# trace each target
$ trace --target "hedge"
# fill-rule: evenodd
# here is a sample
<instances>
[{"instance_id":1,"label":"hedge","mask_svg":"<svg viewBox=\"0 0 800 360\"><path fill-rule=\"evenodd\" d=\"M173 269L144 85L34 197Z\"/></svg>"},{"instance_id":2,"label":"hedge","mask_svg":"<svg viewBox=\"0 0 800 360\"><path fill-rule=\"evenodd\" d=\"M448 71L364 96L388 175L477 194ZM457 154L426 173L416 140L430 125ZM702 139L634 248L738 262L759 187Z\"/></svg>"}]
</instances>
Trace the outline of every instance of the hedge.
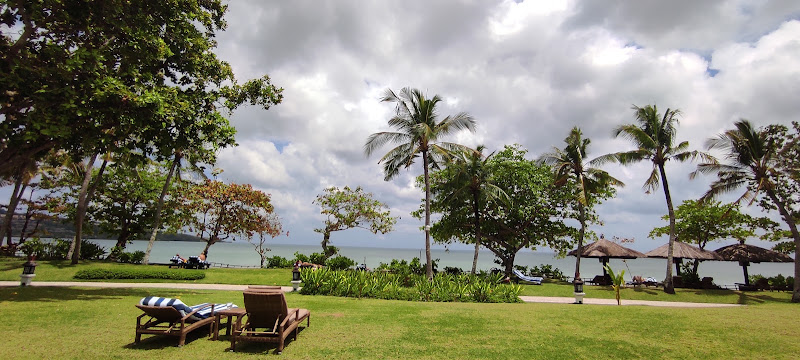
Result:
<instances>
[{"instance_id":1,"label":"hedge","mask_svg":"<svg viewBox=\"0 0 800 360\"><path fill-rule=\"evenodd\" d=\"M167 270L149 269L84 269L77 272L73 277L77 279L90 280L113 279L156 279L179 280L197 280L205 278L205 273L196 271Z\"/></svg>"}]
</instances>

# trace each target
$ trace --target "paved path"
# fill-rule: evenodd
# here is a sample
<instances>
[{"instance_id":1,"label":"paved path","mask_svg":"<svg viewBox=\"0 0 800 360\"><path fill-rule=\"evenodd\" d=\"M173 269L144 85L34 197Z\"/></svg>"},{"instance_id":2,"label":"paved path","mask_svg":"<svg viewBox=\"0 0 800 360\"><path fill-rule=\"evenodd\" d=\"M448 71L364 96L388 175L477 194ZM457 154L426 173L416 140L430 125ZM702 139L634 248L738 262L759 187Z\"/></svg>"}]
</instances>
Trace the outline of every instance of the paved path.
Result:
<instances>
[{"instance_id":1,"label":"paved path","mask_svg":"<svg viewBox=\"0 0 800 360\"><path fill-rule=\"evenodd\" d=\"M247 288L248 285L214 284L179 283L126 283L104 282L49 282L33 281L30 286L45 287L86 287L109 288L157 288L180 289L215 290L241 291ZM718 307L732 307L743 306L736 304L702 303L674 302L660 301L628 300L622 299L622 305L631 305L665 307L701 308ZM552 297L530 296L519 296L524 302L533 303L549 303L572 304L576 300L572 297ZM591 305L617 305L616 300L610 299L584 298L584 304ZM0 287L15 287L20 285L19 281L0 281ZM292 291L292 286L285 286L281 289L286 292Z\"/></svg>"}]
</instances>

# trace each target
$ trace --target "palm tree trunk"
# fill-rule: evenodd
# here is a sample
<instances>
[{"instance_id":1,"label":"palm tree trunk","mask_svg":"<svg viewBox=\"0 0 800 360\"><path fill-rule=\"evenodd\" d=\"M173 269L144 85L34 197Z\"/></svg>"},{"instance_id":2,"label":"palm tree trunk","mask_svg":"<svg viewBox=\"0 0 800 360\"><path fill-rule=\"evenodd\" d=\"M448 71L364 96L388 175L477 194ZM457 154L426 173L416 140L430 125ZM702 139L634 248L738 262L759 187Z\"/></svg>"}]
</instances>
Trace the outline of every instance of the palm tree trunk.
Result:
<instances>
[{"instance_id":1,"label":"palm tree trunk","mask_svg":"<svg viewBox=\"0 0 800 360\"><path fill-rule=\"evenodd\" d=\"M172 177L177 167L180 163L182 157L181 152L176 152L174 158L172 165L165 181L157 204L153 228L148 244L143 261L143 264L148 265L150 254L156 237L161 225L161 215L164 203L164 199L166 195L170 185Z\"/></svg>"},{"instance_id":2,"label":"palm tree trunk","mask_svg":"<svg viewBox=\"0 0 800 360\"><path fill-rule=\"evenodd\" d=\"M10 248L12 244L12 230L11 226L14 214L20 200L24 191L23 180L23 176L20 176L16 179L14 188L10 199L5 218L0 228L0 239L3 237L7 237L7 244Z\"/></svg>"},{"instance_id":3,"label":"palm tree trunk","mask_svg":"<svg viewBox=\"0 0 800 360\"><path fill-rule=\"evenodd\" d=\"M585 234L586 223L585 216L585 208L583 204L579 202L579 214L581 227L579 231L577 252L576 255L576 264L575 271L574 280L580 279L580 264L583 247L584 238Z\"/></svg>"},{"instance_id":4,"label":"palm tree trunk","mask_svg":"<svg viewBox=\"0 0 800 360\"><path fill-rule=\"evenodd\" d=\"M425 188L425 228L424 226L425 234L426 258L426 273L429 280L433 280L433 274L431 254L430 233L430 200L429 171L428 167L429 165L427 155L427 151L422 151Z\"/></svg>"},{"instance_id":5,"label":"palm tree trunk","mask_svg":"<svg viewBox=\"0 0 800 360\"><path fill-rule=\"evenodd\" d=\"M800 257L796 255L800 249L800 232L798 232L797 226L795 220L787 210L785 205L772 190L766 190L768 196L778 208L779 212L787 224L789 228L795 243L795 256L794 263L795 267L794 272L795 283L794 281L793 292L791 302L795 303L800 302L800 279L800 267Z\"/></svg>"},{"instance_id":6,"label":"palm tree trunk","mask_svg":"<svg viewBox=\"0 0 800 360\"><path fill-rule=\"evenodd\" d=\"M668 209L669 223L670 232L669 237L668 248L667 263L666 278L664 282L664 289L665 293L671 294L675 293L672 277L673 252L675 237L675 216L672 201L669 190L668 183L663 165L659 164L658 167L659 169Z\"/></svg>"},{"instance_id":7,"label":"palm tree trunk","mask_svg":"<svg viewBox=\"0 0 800 360\"><path fill-rule=\"evenodd\" d=\"M471 274L475 276L477 269L477 265L481 240L481 234L479 212L479 191L473 191L473 207L475 219L474 218L475 234L475 248Z\"/></svg>"}]
</instances>

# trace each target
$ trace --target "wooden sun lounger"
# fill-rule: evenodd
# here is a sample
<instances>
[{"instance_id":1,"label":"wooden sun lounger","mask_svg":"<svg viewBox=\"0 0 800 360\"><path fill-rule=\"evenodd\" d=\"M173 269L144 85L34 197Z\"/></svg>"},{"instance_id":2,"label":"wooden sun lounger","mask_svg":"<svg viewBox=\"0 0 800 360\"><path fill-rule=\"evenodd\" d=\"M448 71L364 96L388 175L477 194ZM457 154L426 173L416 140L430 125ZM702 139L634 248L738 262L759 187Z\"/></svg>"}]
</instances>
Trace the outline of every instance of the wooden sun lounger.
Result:
<instances>
[{"instance_id":1,"label":"wooden sun lounger","mask_svg":"<svg viewBox=\"0 0 800 360\"><path fill-rule=\"evenodd\" d=\"M137 308L141 309L144 313L137 316L135 343L140 343L142 334L174 336L179 338L178 347L185 345L186 335L192 331L211 324L212 328L216 318L214 315L202 320L192 321L191 317L202 308L211 307L213 312L213 304L209 304L183 316L177 309L171 306L158 306L136 305ZM143 322L144 317L148 318Z\"/></svg>"}]
</instances>

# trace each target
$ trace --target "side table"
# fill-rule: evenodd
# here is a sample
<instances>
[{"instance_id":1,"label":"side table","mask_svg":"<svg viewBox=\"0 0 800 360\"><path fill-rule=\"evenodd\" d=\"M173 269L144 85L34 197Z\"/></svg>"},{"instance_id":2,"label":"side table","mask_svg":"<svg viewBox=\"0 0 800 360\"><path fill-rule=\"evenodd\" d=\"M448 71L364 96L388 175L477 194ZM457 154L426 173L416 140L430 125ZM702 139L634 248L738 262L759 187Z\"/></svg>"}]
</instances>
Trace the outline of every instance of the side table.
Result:
<instances>
[{"instance_id":1,"label":"side table","mask_svg":"<svg viewBox=\"0 0 800 360\"><path fill-rule=\"evenodd\" d=\"M226 329L226 335L231 335L231 328L235 318L240 318L246 314L246 310L243 308L233 308L220 311L216 313L217 317L216 316L214 331L213 340L218 340L220 327L223 318L227 318Z\"/></svg>"}]
</instances>

